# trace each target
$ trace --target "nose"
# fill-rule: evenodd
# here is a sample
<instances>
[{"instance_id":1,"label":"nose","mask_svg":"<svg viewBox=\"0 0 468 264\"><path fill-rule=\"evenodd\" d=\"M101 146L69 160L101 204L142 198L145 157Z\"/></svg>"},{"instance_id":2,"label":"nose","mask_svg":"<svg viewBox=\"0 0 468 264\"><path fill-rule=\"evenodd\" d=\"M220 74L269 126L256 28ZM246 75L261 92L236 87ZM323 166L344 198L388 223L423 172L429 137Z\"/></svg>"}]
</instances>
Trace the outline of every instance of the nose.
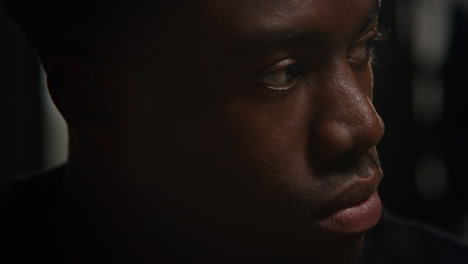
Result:
<instances>
[{"instance_id":1,"label":"nose","mask_svg":"<svg viewBox=\"0 0 468 264\"><path fill-rule=\"evenodd\" d=\"M319 96L319 105L313 128L312 137L312 147L315 154L323 158L333 158L350 151L357 152L366 152L377 145L381 139L384 133L384 124L381 118L376 111L371 100L372 96L372 74L370 70L366 72L357 72L347 64L341 67L334 67L332 75L327 75L320 81L320 85L323 89Z\"/></svg>"}]
</instances>

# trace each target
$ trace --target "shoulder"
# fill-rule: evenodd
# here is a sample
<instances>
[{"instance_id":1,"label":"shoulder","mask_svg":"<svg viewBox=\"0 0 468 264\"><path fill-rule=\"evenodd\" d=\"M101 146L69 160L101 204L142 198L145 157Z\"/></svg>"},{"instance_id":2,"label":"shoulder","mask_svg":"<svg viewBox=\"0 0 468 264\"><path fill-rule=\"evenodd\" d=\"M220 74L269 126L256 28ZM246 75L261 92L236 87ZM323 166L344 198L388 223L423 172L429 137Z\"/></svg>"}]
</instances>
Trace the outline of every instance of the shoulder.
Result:
<instances>
[{"instance_id":1,"label":"shoulder","mask_svg":"<svg viewBox=\"0 0 468 264\"><path fill-rule=\"evenodd\" d=\"M412 263L416 264L421 263L468 263L468 245L457 237L417 221L407 221L386 213L385 212L379 224L368 234L363 254L362 263Z\"/></svg>"}]
</instances>

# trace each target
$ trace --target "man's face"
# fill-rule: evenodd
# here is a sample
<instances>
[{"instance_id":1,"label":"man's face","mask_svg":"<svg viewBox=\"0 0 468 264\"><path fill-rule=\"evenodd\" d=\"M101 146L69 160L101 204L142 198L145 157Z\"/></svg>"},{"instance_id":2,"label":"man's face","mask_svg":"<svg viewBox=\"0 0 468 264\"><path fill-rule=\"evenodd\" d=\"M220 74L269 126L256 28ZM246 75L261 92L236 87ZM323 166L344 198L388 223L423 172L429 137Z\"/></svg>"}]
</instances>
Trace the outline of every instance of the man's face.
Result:
<instances>
[{"instance_id":1,"label":"man's face","mask_svg":"<svg viewBox=\"0 0 468 264\"><path fill-rule=\"evenodd\" d=\"M340 261L355 257L362 242L363 233L377 222L380 216L380 201L375 193L382 176L375 147L384 132L383 124L372 104L372 73L370 63L370 44L376 35L378 1L372 0L244 0L230 1L200 0L156 18L146 13L133 20L115 47L102 46L98 77L110 93L108 110L114 118L113 125L100 127L102 149L113 149L101 157L115 175L132 175L121 181L126 183L119 193L123 204L130 204L132 219L148 229L157 230L157 236L169 236L175 245L186 250L195 249L201 254L295 254Z\"/></svg>"}]
</instances>

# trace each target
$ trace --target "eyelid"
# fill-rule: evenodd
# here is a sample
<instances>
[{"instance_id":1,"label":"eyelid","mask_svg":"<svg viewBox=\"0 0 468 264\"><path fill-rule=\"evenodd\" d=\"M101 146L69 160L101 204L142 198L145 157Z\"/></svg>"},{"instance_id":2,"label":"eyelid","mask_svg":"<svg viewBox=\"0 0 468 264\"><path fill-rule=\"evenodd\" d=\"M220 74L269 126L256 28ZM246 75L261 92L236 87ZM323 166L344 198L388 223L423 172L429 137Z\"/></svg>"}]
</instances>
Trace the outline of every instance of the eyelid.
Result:
<instances>
[{"instance_id":1,"label":"eyelid","mask_svg":"<svg viewBox=\"0 0 468 264\"><path fill-rule=\"evenodd\" d=\"M359 42L357 41L367 38L365 37L369 37L369 34L372 34L372 32L378 32L378 18L376 15L372 20L367 26L366 28L362 28L362 29L355 37L355 41L353 42Z\"/></svg>"},{"instance_id":2,"label":"eyelid","mask_svg":"<svg viewBox=\"0 0 468 264\"><path fill-rule=\"evenodd\" d=\"M379 36L379 32L377 28L378 27L375 27L358 37L356 41L354 41L352 46L350 46L349 50L350 50L362 44L378 38Z\"/></svg>"},{"instance_id":3,"label":"eyelid","mask_svg":"<svg viewBox=\"0 0 468 264\"><path fill-rule=\"evenodd\" d=\"M378 30L376 26L360 35L355 42L354 41L347 51L348 55L348 60L353 67L361 68L366 65L373 62L374 55L373 50L375 41L377 41L382 37Z\"/></svg>"},{"instance_id":4,"label":"eyelid","mask_svg":"<svg viewBox=\"0 0 468 264\"><path fill-rule=\"evenodd\" d=\"M266 67L262 70L260 71L260 75L264 75L270 73L271 73L297 63L299 62L297 60L292 58L287 58L289 59L284 59L271 65Z\"/></svg>"}]
</instances>

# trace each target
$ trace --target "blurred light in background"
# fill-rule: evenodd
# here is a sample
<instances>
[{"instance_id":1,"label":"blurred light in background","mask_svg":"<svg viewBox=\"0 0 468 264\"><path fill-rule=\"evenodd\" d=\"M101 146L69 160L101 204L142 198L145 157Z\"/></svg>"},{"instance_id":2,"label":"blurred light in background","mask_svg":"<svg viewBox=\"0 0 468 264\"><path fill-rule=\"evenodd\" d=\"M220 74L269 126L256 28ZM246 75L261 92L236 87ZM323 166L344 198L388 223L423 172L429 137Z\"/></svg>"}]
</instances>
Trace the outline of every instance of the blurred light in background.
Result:
<instances>
[{"instance_id":1,"label":"blurred light in background","mask_svg":"<svg viewBox=\"0 0 468 264\"><path fill-rule=\"evenodd\" d=\"M415 166L415 181L417 189L419 193L425 200L433 202L442 200L448 192L449 184L449 179L447 171L444 163L442 159L437 155L429 154L424 155L426 156L421 157Z\"/></svg>"},{"instance_id":2,"label":"blurred light in background","mask_svg":"<svg viewBox=\"0 0 468 264\"><path fill-rule=\"evenodd\" d=\"M42 118L43 122L42 129L42 148L41 152L42 160L41 164L42 168L50 168L56 166L65 162L67 157L68 141L67 127L63 118L53 103L47 88L45 71L40 67L40 79Z\"/></svg>"},{"instance_id":3,"label":"blurred light in background","mask_svg":"<svg viewBox=\"0 0 468 264\"><path fill-rule=\"evenodd\" d=\"M426 76L416 75L413 80L412 86L412 95L413 115L416 121L430 128L442 120L444 108L444 85L440 77L436 76Z\"/></svg>"},{"instance_id":4,"label":"blurred light in background","mask_svg":"<svg viewBox=\"0 0 468 264\"><path fill-rule=\"evenodd\" d=\"M442 67L446 60L452 39L453 21L452 15L454 4L454 0L411 0L412 8L411 25L412 29L411 34L411 49L413 60L417 65L420 74L430 75L432 74L437 75L442 69Z\"/></svg>"},{"instance_id":5,"label":"blurred light in background","mask_svg":"<svg viewBox=\"0 0 468 264\"><path fill-rule=\"evenodd\" d=\"M468 151L468 105L466 101L468 97L468 0L397 0L393 1L382 1L382 12L379 24L392 30L387 42L377 49L377 58L380 63L375 69L376 83L375 98L376 105L386 124L386 133L379 147L382 159L383 169L386 174L380 189L384 203L390 211L402 216L426 222L452 232L468 237L468 172L465 165Z\"/></svg>"},{"instance_id":6,"label":"blurred light in background","mask_svg":"<svg viewBox=\"0 0 468 264\"><path fill-rule=\"evenodd\" d=\"M0 8L0 147L0 189L5 186L12 176L55 166L65 161L67 144L65 123L50 100L45 84L45 76L36 57L24 35L19 30L16 24L7 17Z\"/></svg>"}]
</instances>

